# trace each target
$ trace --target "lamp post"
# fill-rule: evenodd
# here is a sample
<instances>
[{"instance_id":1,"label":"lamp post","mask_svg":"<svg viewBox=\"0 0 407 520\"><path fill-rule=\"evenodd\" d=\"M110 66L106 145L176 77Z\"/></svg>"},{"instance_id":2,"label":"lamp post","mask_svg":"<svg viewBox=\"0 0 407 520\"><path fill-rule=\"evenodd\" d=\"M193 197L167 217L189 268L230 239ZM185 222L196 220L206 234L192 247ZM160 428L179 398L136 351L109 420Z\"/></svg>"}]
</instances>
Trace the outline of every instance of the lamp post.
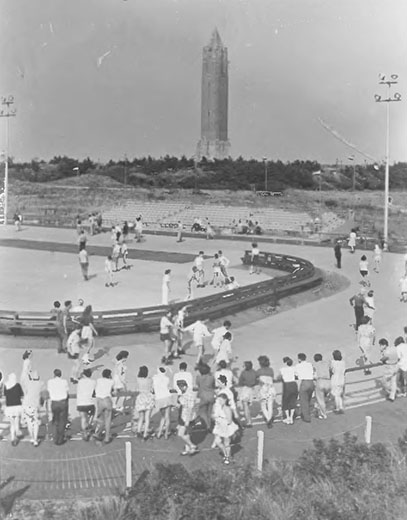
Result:
<instances>
[{"instance_id":1,"label":"lamp post","mask_svg":"<svg viewBox=\"0 0 407 520\"><path fill-rule=\"evenodd\" d=\"M262 159L264 163L265 182L265 191L268 191L268 174L267 157L263 157Z\"/></svg>"},{"instance_id":2,"label":"lamp post","mask_svg":"<svg viewBox=\"0 0 407 520\"><path fill-rule=\"evenodd\" d=\"M384 244L383 246L384 250L388 250L388 224L389 202L389 172L390 150L390 103L393 102L401 101L401 95L397 92L391 95L391 87L398 83L398 74L393 74L388 77L384 75L379 75L379 85L387 85L387 98L381 98L383 97L375 93L374 98L376 102L386 102L386 154L385 177L385 192L384 215L384 231L383 236Z\"/></svg>"},{"instance_id":3,"label":"lamp post","mask_svg":"<svg viewBox=\"0 0 407 520\"><path fill-rule=\"evenodd\" d=\"M14 96L10 95L7 97L1 97L1 104L6 106L6 108L0 110L0 117L6 117L6 138L5 161L5 167L4 190L4 202L3 206L4 212L4 220L3 224L6 225L7 224L8 202L8 174L9 152L9 118L16 116L16 109L11 106L14 104Z\"/></svg>"},{"instance_id":4,"label":"lamp post","mask_svg":"<svg viewBox=\"0 0 407 520\"><path fill-rule=\"evenodd\" d=\"M355 162L354 164L355 157L356 156L352 155L348 157L348 160L352 162L353 173L352 176L352 191L354 192L356 188L355 187L356 183L355 172Z\"/></svg>"}]
</instances>

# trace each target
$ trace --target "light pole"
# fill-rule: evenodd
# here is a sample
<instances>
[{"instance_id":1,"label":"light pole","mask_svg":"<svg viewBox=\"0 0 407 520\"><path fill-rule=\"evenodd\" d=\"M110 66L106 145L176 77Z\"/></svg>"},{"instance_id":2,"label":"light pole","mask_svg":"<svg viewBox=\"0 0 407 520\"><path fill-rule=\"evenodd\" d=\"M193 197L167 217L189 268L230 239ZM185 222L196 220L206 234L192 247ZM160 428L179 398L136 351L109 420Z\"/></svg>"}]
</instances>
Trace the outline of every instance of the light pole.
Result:
<instances>
[{"instance_id":1,"label":"light pole","mask_svg":"<svg viewBox=\"0 0 407 520\"><path fill-rule=\"evenodd\" d=\"M352 190L354 193L355 189L356 180L355 175L355 162L354 164L355 157L356 156L352 155L348 157L348 160L352 162L353 173L352 178Z\"/></svg>"},{"instance_id":2,"label":"light pole","mask_svg":"<svg viewBox=\"0 0 407 520\"><path fill-rule=\"evenodd\" d=\"M384 231L383 236L384 244L383 248L387 250L388 246L388 224L389 202L389 172L390 150L390 103L393 102L401 101L401 95L396 92L392 97L390 88L398 83L398 74L392 74L389 78L384 75L379 75L379 85L387 85L387 98L382 98L382 95L375 94L374 97L376 102L386 102L386 155L385 178L385 193L384 216Z\"/></svg>"},{"instance_id":3,"label":"light pole","mask_svg":"<svg viewBox=\"0 0 407 520\"><path fill-rule=\"evenodd\" d=\"M265 175L265 191L268 191L268 174L267 157L263 157L262 159L264 163Z\"/></svg>"},{"instance_id":4,"label":"light pole","mask_svg":"<svg viewBox=\"0 0 407 520\"><path fill-rule=\"evenodd\" d=\"M3 224L6 225L7 224L8 202L8 174L9 152L9 118L16 116L16 109L11 106L14 104L14 96L10 95L7 97L1 97L1 104L6 106L6 108L0 110L0 117L6 117L6 139L5 162L5 167L4 190L4 202L3 206L4 212L4 220Z\"/></svg>"}]
</instances>

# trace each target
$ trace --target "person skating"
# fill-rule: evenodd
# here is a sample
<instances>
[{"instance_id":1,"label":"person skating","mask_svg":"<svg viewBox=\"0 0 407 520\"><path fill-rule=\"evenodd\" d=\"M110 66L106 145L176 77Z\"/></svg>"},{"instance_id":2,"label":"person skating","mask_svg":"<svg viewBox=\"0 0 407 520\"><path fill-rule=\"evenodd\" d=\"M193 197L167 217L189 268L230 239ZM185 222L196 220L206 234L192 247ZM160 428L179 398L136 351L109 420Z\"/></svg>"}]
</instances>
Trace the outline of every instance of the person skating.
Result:
<instances>
[{"instance_id":1,"label":"person skating","mask_svg":"<svg viewBox=\"0 0 407 520\"><path fill-rule=\"evenodd\" d=\"M342 252L341 247L342 241L338 239L335 244L334 249L334 253L336 261L337 268L341 269L341 264Z\"/></svg>"}]
</instances>

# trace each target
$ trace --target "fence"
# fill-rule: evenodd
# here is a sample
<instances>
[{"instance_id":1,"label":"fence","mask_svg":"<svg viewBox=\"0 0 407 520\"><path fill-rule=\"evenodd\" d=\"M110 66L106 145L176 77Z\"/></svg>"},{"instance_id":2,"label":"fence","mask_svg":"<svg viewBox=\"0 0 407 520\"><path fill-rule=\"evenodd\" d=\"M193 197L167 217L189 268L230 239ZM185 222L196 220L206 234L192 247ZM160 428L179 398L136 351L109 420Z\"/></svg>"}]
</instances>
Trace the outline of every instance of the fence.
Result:
<instances>
[{"instance_id":1,"label":"fence","mask_svg":"<svg viewBox=\"0 0 407 520\"><path fill-rule=\"evenodd\" d=\"M322 273L306 260L292 256L261 252L259 264L265 267L283 271L288 273L282 276L220 293L184 302L179 302L171 306L172 310L177 311L184 306L188 306L188 315L186 319L186 325L200 319L218 318L224 316L266 303L276 304L279 299L314 287L322 283ZM134 309L110 310L94 312L94 324L100 335L106 335L153 331L158 330L161 318L168 310L168 306L161 305ZM56 335L56 327L50 313L40 312L16 311L0 310L0 333L16 335L45 336ZM242 261L245 265L250 263L250 251L245 251Z\"/></svg>"}]
</instances>

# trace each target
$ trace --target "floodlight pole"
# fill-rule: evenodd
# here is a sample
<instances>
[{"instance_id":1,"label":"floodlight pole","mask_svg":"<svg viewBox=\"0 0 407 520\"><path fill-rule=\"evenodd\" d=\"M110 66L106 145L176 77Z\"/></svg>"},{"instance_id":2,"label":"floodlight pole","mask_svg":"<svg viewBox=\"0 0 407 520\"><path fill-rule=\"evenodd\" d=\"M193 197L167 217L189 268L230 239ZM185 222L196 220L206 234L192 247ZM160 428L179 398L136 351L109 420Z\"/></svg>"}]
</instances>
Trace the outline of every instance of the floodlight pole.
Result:
<instances>
[{"instance_id":1,"label":"floodlight pole","mask_svg":"<svg viewBox=\"0 0 407 520\"><path fill-rule=\"evenodd\" d=\"M1 104L8 107L0 110L0 117L6 117L6 138L5 161L5 166L4 189L4 202L3 206L4 214L4 220L3 225L7 225L8 203L8 173L9 151L9 118L16 116L16 109L12 108L12 106L14 103L14 96L10 95L7 97L1 97Z\"/></svg>"},{"instance_id":2,"label":"floodlight pole","mask_svg":"<svg viewBox=\"0 0 407 520\"><path fill-rule=\"evenodd\" d=\"M267 157L263 157L264 166L265 170L265 191L268 191L268 170L267 161Z\"/></svg>"},{"instance_id":3,"label":"floodlight pole","mask_svg":"<svg viewBox=\"0 0 407 520\"><path fill-rule=\"evenodd\" d=\"M389 77L382 75L379 76L379 85L386 85L388 89L388 97L383 99L381 95L376 94L374 97L376 102L386 102L386 153L385 176L385 192L384 215L384 249L388 249L388 224L389 202L389 173L390 151L390 103L392 102L401 101L401 95L396 92L392 97L390 90L392 86L398 83L398 74L393 74Z\"/></svg>"}]
</instances>

